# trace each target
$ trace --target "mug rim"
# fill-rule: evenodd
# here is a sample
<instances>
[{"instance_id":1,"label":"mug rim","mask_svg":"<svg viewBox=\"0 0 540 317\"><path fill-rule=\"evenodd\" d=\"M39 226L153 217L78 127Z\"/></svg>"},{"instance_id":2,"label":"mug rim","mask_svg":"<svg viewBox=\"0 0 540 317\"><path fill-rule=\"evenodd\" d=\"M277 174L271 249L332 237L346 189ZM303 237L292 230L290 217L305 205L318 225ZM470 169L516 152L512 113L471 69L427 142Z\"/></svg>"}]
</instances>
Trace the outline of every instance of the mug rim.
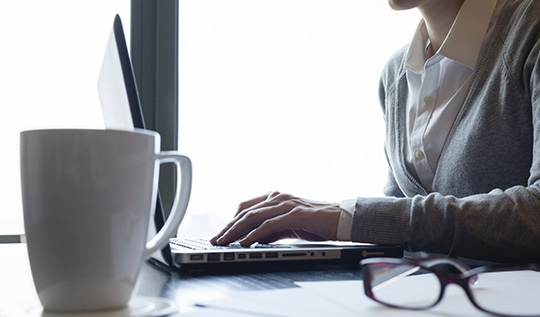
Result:
<instances>
[{"instance_id":1,"label":"mug rim","mask_svg":"<svg viewBox=\"0 0 540 317\"><path fill-rule=\"evenodd\" d=\"M135 128L132 130L113 129L99 128L38 128L34 129L30 128L30 129L21 130L19 135L35 133L50 132L86 132L91 133L95 132L100 133L109 133L107 132L116 133L120 133L139 134L158 137L159 139L160 135L158 132L150 130Z\"/></svg>"}]
</instances>

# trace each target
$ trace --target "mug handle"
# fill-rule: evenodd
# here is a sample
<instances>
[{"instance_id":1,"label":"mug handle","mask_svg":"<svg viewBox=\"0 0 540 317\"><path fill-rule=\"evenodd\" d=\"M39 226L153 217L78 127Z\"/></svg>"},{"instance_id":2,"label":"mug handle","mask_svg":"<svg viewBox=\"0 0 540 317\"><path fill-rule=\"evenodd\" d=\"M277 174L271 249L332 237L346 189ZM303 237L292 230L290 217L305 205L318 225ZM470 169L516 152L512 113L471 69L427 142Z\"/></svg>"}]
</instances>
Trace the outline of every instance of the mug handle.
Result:
<instances>
[{"instance_id":1,"label":"mug handle","mask_svg":"<svg viewBox=\"0 0 540 317\"><path fill-rule=\"evenodd\" d=\"M157 159L162 163L174 163L176 166L176 174L181 173L181 184L176 185L176 190L174 202L171 209L171 213L163 226L159 231L151 240L146 243L146 252L145 257L149 256L166 244L169 240L176 232L186 212L191 192L192 178L192 167L190 159L188 157L181 155L174 151L165 151L157 154Z\"/></svg>"}]
</instances>

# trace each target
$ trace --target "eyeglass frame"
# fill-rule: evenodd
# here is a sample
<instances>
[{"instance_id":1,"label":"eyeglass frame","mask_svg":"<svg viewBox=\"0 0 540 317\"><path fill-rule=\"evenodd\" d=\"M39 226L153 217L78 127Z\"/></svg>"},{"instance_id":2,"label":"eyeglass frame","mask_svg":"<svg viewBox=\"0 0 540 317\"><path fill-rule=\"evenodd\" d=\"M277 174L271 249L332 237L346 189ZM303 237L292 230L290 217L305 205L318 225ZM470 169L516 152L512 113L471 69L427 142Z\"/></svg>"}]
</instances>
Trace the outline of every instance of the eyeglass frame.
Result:
<instances>
[{"instance_id":1,"label":"eyeglass frame","mask_svg":"<svg viewBox=\"0 0 540 317\"><path fill-rule=\"evenodd\" d=\"M490 314L501 316L515 316L492 311L483 307L477 303L471 290L469 285L474 285L478 279L478 273L531 270L540 272L540 264L493 265L476 267L472 269L455 259L447 257L436 257L416 258L372 258L364 259L360 262L365 294L371 299L386 306L400 309L415 310L424 310L432 308L442 301L446 287L451 284L455 284L461 287L465 292L470 301L477 309ZM364 268L372 264L391 264L416 266L428 271L436 275L440 284L440 292L437 299L433 304L422 307L408 307L391 304L377 299L373 293L371 284L372 280L369 270ZM460 274L453 275L445 273L435 267L441 265L449 265L460 271ZM535 316L531 314L529 317ZM540 316L539 311L537 316Z\"/></svg>"}]
</instances>

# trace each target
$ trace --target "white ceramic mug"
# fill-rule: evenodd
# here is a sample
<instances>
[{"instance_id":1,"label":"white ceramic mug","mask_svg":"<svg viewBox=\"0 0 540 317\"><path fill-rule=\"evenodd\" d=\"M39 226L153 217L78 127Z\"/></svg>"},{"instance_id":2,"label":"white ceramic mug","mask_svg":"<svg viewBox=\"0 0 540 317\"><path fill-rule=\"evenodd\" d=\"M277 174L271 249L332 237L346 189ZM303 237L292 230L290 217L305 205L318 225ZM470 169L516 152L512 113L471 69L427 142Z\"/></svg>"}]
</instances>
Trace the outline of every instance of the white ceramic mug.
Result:
<instances>
[{"instance_id":1,"label":"white ceramic mug","mask_svg":"<svg viewBox=\"0 0 540 317\"><path fill-rule=\"evenodd\" d=\"M160 135L154 132L140 130L130 131L70 129L53 129L23 131L20 136L21 156L21 177L24 223L31 269L38 296L46 311L91 311L121 308L126 306L133 292L144 259L167 243L170 237L174 235L183 218L188 204L191 188L191 161L186 157L174 152L160 152ZM147 243L147 235L150 216L155 207L160 163L175 163L181 176L171 214L163 228Z\"/></svg>"}]
</instances>

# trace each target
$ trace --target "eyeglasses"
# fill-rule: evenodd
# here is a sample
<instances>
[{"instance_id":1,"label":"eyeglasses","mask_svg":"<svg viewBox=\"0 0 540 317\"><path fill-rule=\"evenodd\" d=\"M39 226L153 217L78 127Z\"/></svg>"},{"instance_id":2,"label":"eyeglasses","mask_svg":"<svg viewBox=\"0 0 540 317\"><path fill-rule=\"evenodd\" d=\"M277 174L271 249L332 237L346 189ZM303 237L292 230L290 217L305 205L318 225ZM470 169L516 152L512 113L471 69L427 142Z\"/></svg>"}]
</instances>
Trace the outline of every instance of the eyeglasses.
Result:
<instances>
[{"instance_id":1,"label":"eyeglasses","mask_svg":"<svg viewBox=\"0 0 540 317\"><path fill-rule=\"evenodd\" d=\"M432 257L416 259L372 258L361 261L365 294L370 298L384 305L396 308L419 310L431 308L440 302L445 292L446 286L453 284L459 285L463 289L474 306L483 311L491 314L505 316L540 316L540 265L535 264L512 266L485 266L471 269L462 263L454 259L443 257ZM412 275L417 275L416 279L407 278Z\"/></svg>"}]
</instances>

